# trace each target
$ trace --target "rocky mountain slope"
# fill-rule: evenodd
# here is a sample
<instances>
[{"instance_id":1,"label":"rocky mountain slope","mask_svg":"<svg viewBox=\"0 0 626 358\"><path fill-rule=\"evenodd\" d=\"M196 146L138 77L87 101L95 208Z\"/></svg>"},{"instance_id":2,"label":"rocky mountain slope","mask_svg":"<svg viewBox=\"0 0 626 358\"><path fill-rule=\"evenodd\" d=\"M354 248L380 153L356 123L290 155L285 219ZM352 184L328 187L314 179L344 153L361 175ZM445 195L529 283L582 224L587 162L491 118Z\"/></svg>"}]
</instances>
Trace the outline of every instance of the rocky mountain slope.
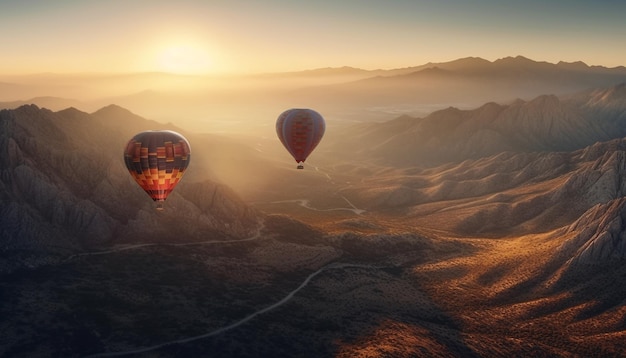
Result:
<instances>
[{"instance_id":1,"label":"rocky mountain slope","mask_svg":"<svg viewBox=\"0 0 626 358\"><path fill-rule=\"evenodd\" d=\"M398 217L398 225L410 226L448 232L452 236L499 237L548 233L559 244L554 256L554 265L573 272L584 271L590 266L620 264L626 256L626 202L624 198L626 191L626 138L592 144L586 148L570 152L502 153L494 156L426 169L415 168L388 170L365 176L362 181L343 189L342 193L358 206L370 211L387 212L390 217Z\"/></svg>"},{"instance_id":2,"label":"rocky mountain slope","mask_svg":"<svg viewBox=\"0 0 626 358\"><path fill-rule=\"evenodd\" d=\"M390 163L396 165L425 167L493 155L505 151L524 152L547 151L569 151L579 149L597 142L626 136L626 83L614 87L583 93L577 96L562 98L552 95L543 95L529 101L518 100L508 105L489 103L472 110L462 110L453 108L437 111L423 118L415 118L406 115L387 122L354 125L336 136L342 138L334 147L338 153L344 152L357 159L368 158L378 159L378 163Z\"/></svg>"},{"instance_id":3,"label":"rocky mountain slope","mask_svg":"<svg viewBox=\"0 0 626 358\"><path fill-rule=\"evenodd\" d=\"M116 107L107 108L92 115L70 108L56 113L30 105L13 110L1 110L0 115L0 236L2 240L2 270L12 269L5 259L10 257L13 264L20 262L32 265L48 257L114 243L127 243L151 241L204 240L222 236L242 237L250 234L257 226L258 214L243 203L231 189L210 179L210 174L203 171L205 166L201 149L195 152L191 165L195 167L167 200L165 212L156 212L150 199L130 178L121 158L124 144L136 131L172 127L148 121ZM111 120L111 111L118 120ZM190 135L188 139L193 143L195 138Z\"/></svg>"}]
</instances>

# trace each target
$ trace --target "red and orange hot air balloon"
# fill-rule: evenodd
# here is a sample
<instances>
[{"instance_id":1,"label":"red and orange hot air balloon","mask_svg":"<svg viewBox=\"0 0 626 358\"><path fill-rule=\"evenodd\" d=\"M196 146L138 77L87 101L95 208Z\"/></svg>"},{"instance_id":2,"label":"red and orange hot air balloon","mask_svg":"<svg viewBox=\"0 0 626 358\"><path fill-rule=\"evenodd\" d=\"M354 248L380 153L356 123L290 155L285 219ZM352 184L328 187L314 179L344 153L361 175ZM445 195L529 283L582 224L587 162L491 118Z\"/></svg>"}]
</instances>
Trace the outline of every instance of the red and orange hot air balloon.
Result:
<instances>
[{"instance_id":1,"label":"red and orange hot air balloon","mask_svg":"<svg viewBox=\"0 0 626 358\"><path fill-rule=\"evenodd\" d=\"M163 210L163 203L182 177L190 161L190 146L188 142L181 134L167 130L152 130L136 134L128 143L124 152L124 161L131 175L137 183L157 204L157 210Z\"/></svg>"},{"instance_id":2,"label":"red and orange hot air balloon","mask_svg":"<svg viewBox=\"0 0 626 358\"><path fill-rule=\"evenodd\" d=\"M277 135L284 146L294 158L298 164L297 169L304 169L302 164L307 158L319 143L325 132L325 122L322 116L316 111L309 109L302 109L296 108L284 111L278 118L276 124Z\"/></svg>"}]
</instances>

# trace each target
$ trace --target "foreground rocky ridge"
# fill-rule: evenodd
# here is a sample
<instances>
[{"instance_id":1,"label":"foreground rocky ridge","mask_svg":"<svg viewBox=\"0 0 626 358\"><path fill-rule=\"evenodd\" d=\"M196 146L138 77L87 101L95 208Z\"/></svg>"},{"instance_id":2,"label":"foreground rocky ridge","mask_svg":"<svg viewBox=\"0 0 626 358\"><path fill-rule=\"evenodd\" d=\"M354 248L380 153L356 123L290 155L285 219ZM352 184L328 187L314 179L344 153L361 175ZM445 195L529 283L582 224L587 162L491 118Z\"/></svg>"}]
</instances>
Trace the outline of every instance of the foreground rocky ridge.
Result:
<instances>
[{"instance_id":1,"label":"foreground rocky ridge","mask_svg":"<svg viewBox=\"0 0 626 358\"><path fill-rule=\"evenodd\" d=\"M121 158L124 144L136 131L167 127L143 119L119 108L111 107L96 115L91 115L72 109L55 112L29 105L13 110L1 110L0 115L0 193L0 235L2 242L3 257L21 257L25 260L34 260L40 254L51 255L116 243L129 243L147 241L205 240L214 236L245 237L256 229L259 216L242 202L233 191L224 185L212 181L198 169L178 186L167 202L165 212L156 212L150 199L130 178ZM106 110L123 116L124 125L109 120L112 114L105 115ZM202 153L195 158L202 163Z\"/></svg>"}]
</instances>

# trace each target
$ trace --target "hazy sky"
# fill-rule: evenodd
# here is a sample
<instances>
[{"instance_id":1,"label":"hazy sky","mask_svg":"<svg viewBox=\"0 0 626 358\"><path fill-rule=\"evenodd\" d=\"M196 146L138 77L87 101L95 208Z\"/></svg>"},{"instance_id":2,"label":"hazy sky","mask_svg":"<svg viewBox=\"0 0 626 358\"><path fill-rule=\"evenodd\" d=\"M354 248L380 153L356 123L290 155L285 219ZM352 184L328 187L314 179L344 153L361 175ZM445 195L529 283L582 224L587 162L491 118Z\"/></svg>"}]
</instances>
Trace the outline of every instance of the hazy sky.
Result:
<instances>
[{"instance_id":1,"label":"hazy sky","mask_svg":"<svg viewBox=\"0 0 626 358\"><path fill-rule=\"evenodd\" d=\"M0 74L44 72L103 72L162 71L195 73L218 72L269 72L299 70L323 67L353 66L368 69L405 67L472 56L493 60L503 57L521 55L537 60L552 62L581 60L591 65L617 66L626 64L626 20L626 0L583 1L415 0L196 0L163 1L101 0L0 0Z\"/></svg>"}]
</instances>

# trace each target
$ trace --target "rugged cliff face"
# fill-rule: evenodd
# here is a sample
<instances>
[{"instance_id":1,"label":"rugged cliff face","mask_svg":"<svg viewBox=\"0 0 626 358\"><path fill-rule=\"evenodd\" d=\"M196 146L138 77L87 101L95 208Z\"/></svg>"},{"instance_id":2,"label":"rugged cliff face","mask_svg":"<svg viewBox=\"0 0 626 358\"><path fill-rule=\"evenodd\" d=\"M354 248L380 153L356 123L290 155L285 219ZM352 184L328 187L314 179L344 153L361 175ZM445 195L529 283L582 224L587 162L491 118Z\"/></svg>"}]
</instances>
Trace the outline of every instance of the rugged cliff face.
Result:
<instances>
[{"instance_id":1,"label":"rugged cliff face","mask_svg":"<svg viewBox=\"0 0 626 358\"><path fill-rule=\"evenodd\" d=\"M626 198L621 198L602 204L598 204L589 210L565 230L565 234L574 234L561 247L559 251L563 256L568 257L567 266L582 266L592 264L606 264L626 259Z\"/></svg>"},{"instance_id":2,"label":"rugged cliff face","mask_svg":"<svg viewBox=\"0 0 626 358\"><path fill-rule=\"evenodd\" d=\"M122 153L125 142L138 130L154 129L156 123L145 120L119 108L108 108L108 111L116 111L121 118L119 123L107 121L96 115L91 115L72 109L54 112L31 105L12 110L0 110L0 232L3 262L2 270L10 269L8 262L35 265L39 262L85 249L103 246L114 243L129 243L159 241L184 241L203 240L225 236L244 237L256 229L258 214L249 208L225 185L216 183L198 169L189 181L183 180L167 201L165 212L156 212L150 199L130 178L122 160Z\"/></svg>"},{"instance_id":3,"label":"rugged cliff face","mask_svg":"<svg viewBox=\"0 0 626 358\"><path fill-rule=\"evenodd\" d=\"M560 256L567 259L566 267L570 268L581 267L588 265L602 265L615 263L626 258L626 200L625 196L626 188L626 141L620 140L606 143L598 143L582 152L580 157L589 160L590 165L585 169L578 172L570 181L582 194L582 198L590 205L589 209L574 222L563 230L561 235L568 238L559 249Z\"/></svg>"}]
</instances>

